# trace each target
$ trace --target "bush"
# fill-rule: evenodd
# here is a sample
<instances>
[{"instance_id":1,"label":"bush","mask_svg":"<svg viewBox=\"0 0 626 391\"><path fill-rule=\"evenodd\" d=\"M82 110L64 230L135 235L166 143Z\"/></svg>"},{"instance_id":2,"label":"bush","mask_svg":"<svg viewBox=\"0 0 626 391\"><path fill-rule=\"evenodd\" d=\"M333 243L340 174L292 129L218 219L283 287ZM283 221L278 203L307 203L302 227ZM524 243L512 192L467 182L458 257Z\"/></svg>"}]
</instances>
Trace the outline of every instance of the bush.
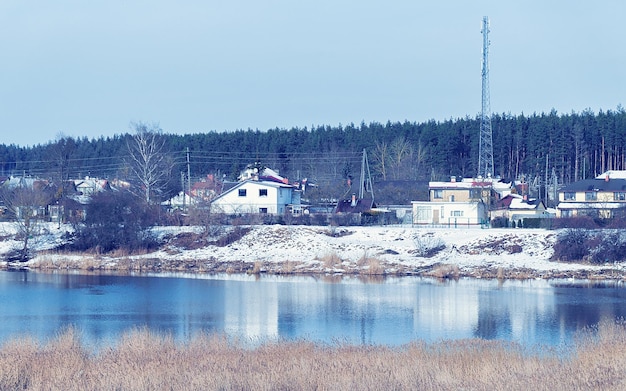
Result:
<instances>
[{"instance_id":1,"label":"bush","mask_svg":"<svg viewBox=\"0 0 626 391\"><path fill-rule=\"evenodd\" d=\"M413 237L417 256L428 258L432 257L441 251L445 249L446 246L444 241L440 238L436 237L430 233L426 233L428 234L422 235L418 234Z\"/></svg>"},{"instance_id":2,"label":"bush","mask_svg":"<svg viewBox=\"0 0 626 391\"><path fill-rule=\"evenodd\" d=\"M553 226L554 229L568 228L573 229L594 229L598 228L597 224L592 217L588 216L579 216L575 217L559 218L553 219Z\"/></svg>"},{"instance_id":3,"label":"bush","mask_svg":"<svg viewBox=\"0 0 626 391\"><path fill-rule=\"evenodd\" d=\"M554 246L554 252L553 259L564 261L578 261L582 260L589 255L589 249L587 246L587 241L589 237L588 231L583 229L567 229L560 233Z\"/></svg>"},{"instance_id":4,"label":"bush","mask_svg":"<svg viewBox=\"0 0 626 391\"><path fill-rule=\"evenodd\" d=\"M491 220L491 227L494 228L506 228L509 226L509 222L508 218L504 217L496 217ZM515 227L513 224L513 228Z\"/></svg>"},{"instance_id":5,"label":"bush","mask_svg":"<svg viewBox=\"0 0 626 391\"><path fill-rule=\"evenodd\" d=\"M597 245L592 248L591 253L590 262L597 264L601 264L609 262L619 262L626 259L626 241L620 232L614 232L604 233L602 232L597 234Z\"/></svg>"},{"instance_id":6,"label":"bush","mask_svg":"<svg viewBox=\"0 0 626 391\"><path fill-rule=\"evenodd\" d=\"M85 221L79 225L76 233L75 240L70 247L76 250L84 250L93 249L100 253L105 253L119 249L125 249L129 251L154 248L158 244L150 233L150 229L154 224L158 213L141 199L126 191L102 192L94 195L87 208Z\"/></svg>"},{"instance_id":7,"label":"bush","mask_svg":"<svg viewBox=\"0 0 626 391\"><path fill-rule=\"evenodd\" d=\"M526 228L549 228L552 219L546 218L535 218L529 217L523 219L523 227Z\"/></svg>"},{"instance_id":8,"label":"bush","mask_svg":"<svg viewBox=\"0 0 626 391\"><path fill-rule=\"evenodd\" d=\"M621 262L626 260L626 240L620 231L610 231L604 230L590 231L582 229L569 229L564 231L558 236L554 248L554 254L553 259L565 261L572 261L589 260L589 262L596 264L603 264L609 262Z\"/></svg>"}]
</instances>

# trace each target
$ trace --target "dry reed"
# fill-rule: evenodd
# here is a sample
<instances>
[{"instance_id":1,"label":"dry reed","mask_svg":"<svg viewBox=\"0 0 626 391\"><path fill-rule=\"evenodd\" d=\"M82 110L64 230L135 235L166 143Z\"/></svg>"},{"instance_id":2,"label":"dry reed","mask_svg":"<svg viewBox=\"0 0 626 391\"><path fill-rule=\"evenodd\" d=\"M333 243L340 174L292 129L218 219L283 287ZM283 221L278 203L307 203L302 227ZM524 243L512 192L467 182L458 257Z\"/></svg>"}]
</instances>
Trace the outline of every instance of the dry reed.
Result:
<instances>
[{"instance_id":1,"label":"dry reed","mask_svg":"<svg viewBox=\"0 0 626 391\"><path fill-rule=\"evenodd\" d=\"M320 260L323 266L327 269L333 269L337 267L342 264L342 261L340 257L335 252L331 252L321 257Z\"/></svg>"},{"instance_id":2,"label":"dry reed","mask_svg":"<svg viewBox=\"0 0 626 391\"><path fill-rule=\"evenodd\" d=\"M427 344L418 342L400 347L337 345L321 345L306 341L288 342L268 342L254 348L245 347L222 336L200 334L185 343L176 342L172 337L154 334L144 329L127 332L115 345L103 348L94 353L82 346L78 334L70 329L45 344L40 344L28 337L9 341L0 348L0 389L5 390L219 390L341 390L345 389L448 390L466 389L477 390L570 390L587 389L626 390L626 326L604 323L593 333L588 333L578 340L569 356L561 357L550 351L539 353L526 351L518 345L499 341L465 340Z\"/></svg>"}]
</instances>

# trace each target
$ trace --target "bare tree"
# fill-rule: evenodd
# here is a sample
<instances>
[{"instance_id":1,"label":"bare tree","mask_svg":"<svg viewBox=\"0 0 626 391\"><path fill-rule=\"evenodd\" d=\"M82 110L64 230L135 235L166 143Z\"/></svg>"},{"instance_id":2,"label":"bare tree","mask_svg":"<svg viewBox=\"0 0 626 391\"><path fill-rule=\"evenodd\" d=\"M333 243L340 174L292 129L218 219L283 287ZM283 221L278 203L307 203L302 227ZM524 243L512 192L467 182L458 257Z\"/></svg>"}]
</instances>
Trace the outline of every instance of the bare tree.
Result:
<instances>
[{"instance_id":1,"label":"bare tree","mask_svg":"<svg viewBox=\"0 0 626 391\"><path fill-rule=\"evenodd\" d=\"M410 157L412 156L413 152L413 147L411 143L407 140L399 137L394 139L389 148L390 165L392 170L394 179L401 179L402 174L405 170L405 164Z\"/></svg>"},{"instance_id":2,"label":"bare tree","mask_svg":"<svg viewBox=\"0 0 626 391\"><path fill-rule=\"evenodd\" d=\"M382 180L387 180L387 170L389 158L389 148L388 144L384 141L380 142L376 141L375 149L373 154L374 168L382 177Z\"/></svg>"},{"instance_id":3,"label":"bare tree","mask_svg":"<svg viewBox=\"0 0 626 391\"><path fill-rule=\"evenodd\" d=\"M28 261L31 241L40 234L42 222L45 216L45 208L53 198L51 192L46 188L25 186L21 185L11 189L3 189L1 193L1 198L9 212L14 217L14 225L16 229L16 237L21 243L21 249L16 250L10 257L22 262Z\"/></svg>"},{"instance_id":4,"label":"bare tree","mask_svg":"<svg viewBox=\"0 0 626 391\"><path fill-rule=\"evenodd\" d=\"M135 129L135 133L132 138L127 144L131 160L131 168L135 176L142 186L145 193L145 200L148 204L151 202L153 193L162 185L167 181L169 171L167 168L164 147L165 141L162 135L162 131L157 124L147 124L141 123L132 123L131 126Z\"/></svg>"},{"instance_id":5,"label":"bare tree","mask_svg":"<svg viewBox=\"0 0 626 391\"><path fill-rule=\"evenodd\" d=\"M62 133L59 133L56 140L50 147L51 156L54 160L56 171L52 177L58 182L55 198L61 206L65 203L65 198L71 193L71 186L69 182L72 156L76 149L76 143L73 138L64 136ZM64 218L63 214L67 212L61 209L57 212L58 220L59 226Z\"/></svg>"}]
</instances>

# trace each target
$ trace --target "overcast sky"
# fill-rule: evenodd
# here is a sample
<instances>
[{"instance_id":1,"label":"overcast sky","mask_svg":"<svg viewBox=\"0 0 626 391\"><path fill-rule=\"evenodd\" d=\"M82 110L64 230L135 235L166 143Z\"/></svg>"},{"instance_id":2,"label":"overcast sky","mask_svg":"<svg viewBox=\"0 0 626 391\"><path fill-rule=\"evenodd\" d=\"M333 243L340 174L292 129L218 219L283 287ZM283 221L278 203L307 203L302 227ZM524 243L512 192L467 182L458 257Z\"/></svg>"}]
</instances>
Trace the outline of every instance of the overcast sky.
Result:
<instances>
[{"instance_id":1,"label":"overcast sky","mask_svg":"<svg viewBox=\"0 0 626 391\"><path fill-rule=\"evenodd\" d=\"M179 133L301 127L369 122L445 120L478 115L481 109L482 16L489 16L491 109L495 113L527 114L547 112L554 108L560 113L613 110L625 102L626 40L626 2L620 0L591 2L579 0L472 1L366 0L220 0L1 0L0 9L0 144L34 145L48 143L61 135L94 138L130 132L130 122L158 123L166 133Z\"/></svg>"}]
</instances>

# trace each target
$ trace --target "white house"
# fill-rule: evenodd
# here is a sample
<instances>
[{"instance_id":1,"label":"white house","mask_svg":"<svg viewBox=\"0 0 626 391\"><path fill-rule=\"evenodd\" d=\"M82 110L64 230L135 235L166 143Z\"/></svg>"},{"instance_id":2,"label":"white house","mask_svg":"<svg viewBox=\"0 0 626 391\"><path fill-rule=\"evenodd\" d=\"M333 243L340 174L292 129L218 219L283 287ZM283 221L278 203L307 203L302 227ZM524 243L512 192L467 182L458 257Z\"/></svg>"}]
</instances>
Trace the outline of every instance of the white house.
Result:
<instances>
[{"instance_id":1,"label":"white house","mask_svg":"<svg viewBox=\"0 0 626 391\"><path fill-rule=\"evenodd\" d=\"M486 203L479 201L455 201L451 202L441 201L412 201L413 219L413 224L418 225L429 225L454 227L463 226L474 226L484 224L488 221L488 209Z\"/></svg>"},{"instance_id":2,"label":"white house","mask_svg":"<svg viewBox=\"0 0 626 391\"><path fill-rule=\"evenodd\" d=\"M211 211L214 213L237 214L251 213L270 214L282 214L289 212L297 215L302 213L302 207L300 201L300 191L294 186L288 184L271 181L260 181L249 179L239 183L212 200L211 205Z\"/></svg>"}]
</instances>

